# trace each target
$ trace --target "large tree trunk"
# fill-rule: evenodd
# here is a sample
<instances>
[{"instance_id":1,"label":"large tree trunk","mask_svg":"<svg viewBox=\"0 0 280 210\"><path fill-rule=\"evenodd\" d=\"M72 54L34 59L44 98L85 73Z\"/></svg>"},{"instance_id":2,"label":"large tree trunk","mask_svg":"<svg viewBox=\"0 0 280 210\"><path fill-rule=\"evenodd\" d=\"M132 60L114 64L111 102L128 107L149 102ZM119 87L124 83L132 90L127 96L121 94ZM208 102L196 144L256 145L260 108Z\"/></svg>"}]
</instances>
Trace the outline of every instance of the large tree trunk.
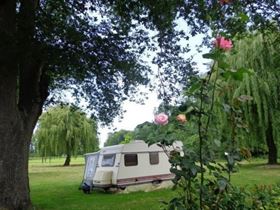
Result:
<instances>
[{"instance_id":1,"label":"large tree trunk","mask_svg":"<svg viewBox=\"0 0 280 210\"><path fill-rule=\"evenodd\" d=\"M29 192L28 167L28 163L29 147L33 131L39 116L41 114L43 102L47 96L41 97L41 101L35 99L33 94L18 93L30 89L24 86L32 83L22 80L19 89L17 70L15 64L13 64L0 66L0 148L0 210L26 210L30 208L31 204ZM39 82L34 90L38 93L38 89L42 83L39 79ZM37 68L36 72L40 72Z\"/></svg>"},{"instance_id":2,"label":"large tree trunk","mask_svg":"<svg viewBox=\"0 0 280 210\"><path fill-rule=\"evenodd\" d=\"M41 114L43 102L47 97L41 97L41 102L35 101L33 96L29 98L27 94L19 93L19 91L30 90L23 85L28 83L28 81L21 81L20 83L23 90L19 90L16 71L13 71L14 65L0 67L0 148L0 210L26 210L30 208L31 204L29 192L28 165L29 147L33 131L39 116ZM41 82L39 82L37 86L37 91L40 86ZM38 68L36 72L40 72ZM19 96L25 96L22 98Z\"/></svg>"},{"instance_id":3,"label":"large tree trunk","mask_svg":"<svg viewBox=\"0 0 280 210\"><path fill-rule=\"evenodd\" d=\"M29 209L31 202L30 203L29 191L28 168L28 162L29 146L32 133L34 126L25 121L21 116L15 109L11 109L3 115L3 104L1 104L0 109L1 116L0 121L0 134L1 138L0 151L0 184L1 188L0 195L0 209L14 210L15 209L20 210L24 210Z\"/></svg>"},{"instance_id":4,"label":"large tree trunk","mask_svg":"<svg viewBox=\"0 0 280 210\"><path fill-rule=\"evenodd\" d=\"M268 164L277 164L277 147L275 143L273 135L273 131L271 122L269 122L268 127L266 133L266 141L268 149Z\"/></svg>"},{"instance_id":5,"label":"large tree trunk","mask_svg":"<svg viewBox=\"0 0 280 210\"><path fill-rule=\"evenodd\" d=\"M17 0L4 0L0 2L0 210L26 210L30 208L31 204L29 191L28 164L29 147L34 127L42 110L43 103L47 96L47 85L42 68L42 61L38 52L40 51L33 40L34 34L34 0L21 0L19 8L16 5ZM18 18L15 17L18 9Z\"/></svg>"}]
</instances>

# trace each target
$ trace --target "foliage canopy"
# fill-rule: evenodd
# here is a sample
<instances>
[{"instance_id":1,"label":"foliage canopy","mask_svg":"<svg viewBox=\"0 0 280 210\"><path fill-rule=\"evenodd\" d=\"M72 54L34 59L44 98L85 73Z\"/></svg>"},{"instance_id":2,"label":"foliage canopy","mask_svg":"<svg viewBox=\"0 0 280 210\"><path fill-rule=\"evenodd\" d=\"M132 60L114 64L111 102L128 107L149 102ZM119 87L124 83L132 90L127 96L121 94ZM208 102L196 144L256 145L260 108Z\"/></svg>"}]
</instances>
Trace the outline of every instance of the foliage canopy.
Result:
<instances>
[{"instance_id":1,"label":"foliage canopy","mask_svg":"<svg viewBox=\"0 0 280 210\"><path fill-rule=\"evenodd\" d=\"M124 130L120 130L118 131L117 131L113 133L109 133L109 135L105 143L104 142L104 146L109 146L125 143L127 143L133 139L133 133L132 131Z\"/></svg>"}]
</instances>

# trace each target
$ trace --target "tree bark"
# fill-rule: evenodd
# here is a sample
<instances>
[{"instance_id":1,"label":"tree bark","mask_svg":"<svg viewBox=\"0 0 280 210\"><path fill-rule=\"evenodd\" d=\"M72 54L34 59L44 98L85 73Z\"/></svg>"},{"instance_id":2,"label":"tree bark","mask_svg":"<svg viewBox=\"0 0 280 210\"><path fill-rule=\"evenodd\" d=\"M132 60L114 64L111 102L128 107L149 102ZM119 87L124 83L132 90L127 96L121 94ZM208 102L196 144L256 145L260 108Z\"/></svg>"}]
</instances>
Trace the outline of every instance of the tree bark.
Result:
<instances>
[{"instance_id":1,"label":"tree bark","mask_svg":"<svg viewBox=\"0 0 280 210\"><path fill-rule=\"evenodd\" d=\"M47 85L42 67L42 60L38 52L39 50L33 41L34 27L32 23L34 18L34 8L32 5L33 0L22 0L20 8L20 22L16 22L16 0L3 0L0 6L0 210L28 210L31 206L28 172L28 165L29 147L33 131L39 116L41 113L43 104L47 96Z\"/></svg>"},{"instance_id":2,"label":"tree bark","mask_svg":"<svg viewBox=\"0 0 280 210\"><path fill-rule=\"evenodd\" d=\"M266 141L268 149L268 164L275 164L279 163L277 161L277 147L274 140L273 134L273 130L271 122L269 122L268 127L266 131Z\"/></svg>"},{"instance_id":3,"label":"tree bark","mask_svg":"<svg viewBox=\"0 0 280 210\"><path fill-rule=\"evenodd\" d=\"M16 65L4 66L6 65L0 67L0 121L0 198L0 210L26 210L30 208L31 204L29 192L28 165L29 147L35 125L42 111L43 103L47 96L41 97L41 101L35 100L33 97L32 102L23 102L30 99L24 94L25 98L20 98L19 95L18 78ZM36 90L39 94L39 90L43 83L39 79ZM28 104L28 109L23 105ZM36 72L41 72L38 68ZM27 84L26 80L23 84ZM24 90L24 85L21 86ZM40 96L44 96L41 93Z\"/></svg>"},{"instance_id":4,"label":"tree bark","mask_svg":"<svg viewBox=\"0 0 280 210\"><path fill-rule=\"evenodd\" d=\"M65 161L63 166L69 166L70 164L71 159L71 155L69 154L67 154Z\"/></svg>"},{"instance_id":5,"label":"tree bark","mask_svg":"<svg viewBox=\"0 0 280 210\"><path fill-rule=\"evenodd\" d=\"M29 209L31 204L29 194L28 166L28 161L29 145L32 133L32 129L34 126L27 125L18 113L12 114L13 115L5 116L6 120L1 117L0 122L0 126L1 144L0 149L1 153L0 158L0 183L1 187L0 196L0 209L11 210L24 210ZM12 110L13 113L16 110Z\"/></svg>"},{"instance_id":6,"label":"tree bark","mask_svg":"<svg viewBox=\"0 0 280 210\"><path fill-rule=\"evenodd\" d=\"M38 94L36 95L42 99L28 98L25 93L23 98L20 97L19 91L24 91L25 88L23 84L27 84L28 80L18 86L18 69L16 64L8 63L5 65L0 65L0 127L0 210L26 210L30 208L31 204L29 192L28 165L29 147L33 131L39 116L41 114L43 102L46 98L46 95L39 94L43 83L39 79L37 86L33 88ZM39 73L40 71L38 68L33 71ZM30 106L28 108L24 107L26 103ZM23 101L29 100L33 101L28 103ZM30 94L34 96L36 94Z\"/></svg>"}]
</instances>

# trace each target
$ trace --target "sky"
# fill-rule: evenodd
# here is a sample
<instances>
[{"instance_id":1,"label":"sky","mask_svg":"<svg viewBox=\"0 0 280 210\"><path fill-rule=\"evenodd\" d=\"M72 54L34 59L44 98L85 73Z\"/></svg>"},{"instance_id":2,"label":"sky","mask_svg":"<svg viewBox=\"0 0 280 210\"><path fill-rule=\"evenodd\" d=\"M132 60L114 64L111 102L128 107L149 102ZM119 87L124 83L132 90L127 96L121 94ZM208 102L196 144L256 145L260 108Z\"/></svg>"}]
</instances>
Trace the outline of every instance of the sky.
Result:
<instances>
[{"instance_id":1,"label":"sky","mask_svg":"<svg viewBox=\"0 0 280 210\"><path fill-rule=\"evenodd\" d=\"M127 111L123 114L123 116L122 120L115 119L113 123L111 128L109 127L103 127L103 128L99 126L98 132L99 132L100 147L103 147L104 143L108 137L108 133L113 132L114 132L114 128L117 131L122 129L127 130L133 130L137 125L142 123L146 121L152 122L154 117L154 110L159 106L160 102L157 98L157 96L156 92L152 92L150 93L149 94L149 98L146 100L144 105L138 104L134 102L130 102L128 101L124 102L123 106L123 109Z\"/></svg>"}]
</instances>

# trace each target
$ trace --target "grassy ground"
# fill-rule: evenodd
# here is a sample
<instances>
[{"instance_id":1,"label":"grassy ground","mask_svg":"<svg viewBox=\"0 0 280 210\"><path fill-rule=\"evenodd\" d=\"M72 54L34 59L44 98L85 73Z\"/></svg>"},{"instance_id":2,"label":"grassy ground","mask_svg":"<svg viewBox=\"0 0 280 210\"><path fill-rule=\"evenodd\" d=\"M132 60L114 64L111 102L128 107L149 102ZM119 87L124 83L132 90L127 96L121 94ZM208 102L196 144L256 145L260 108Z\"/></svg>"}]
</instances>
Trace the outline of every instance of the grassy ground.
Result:
<instances>
[{"instance_id":1,"label":"grassy ground","mask_svg":"<svg viewBox=\"0 0 280 210\"><path fill-rule=\"evenodd\" d=\"M278 183L280 183L280 165L276 166L270 166L266 164L268 160L258 159L254 159L256 160L242 162L239 167L239 172L234 174L232 178L233 183L234 183L240 186L246 186L251 187L255 185L258 185L263 184L268 185Z\"/></svg>"},{"instance_id":2,"label":"grassy ground","mask_svg":"<svg viewBox=\"0 0 280 210\"><path fill-rule=\"evenodd\" d=\"M62 167L64 159L54 159L50 162L42 164L40 159L34 159L30 160L30 180L32 201L36 210L120 210L159 210L161 206L159 200L169 200L175 192L169 189L153 191L154 192L138 192L126 194L116 194L100 192L95 192L89 195L83 194L78 188L82 180L84 167L83 165L84 161L83 158L72 159L73 166L67 167ZM232 178L233 182L241 186L248 186L250 187L256 184L272 184L280 182L280 168L271 168L264 165L265 161L263 160L255 160L251 162L243 162L240 167L240 172L235 174Z\"/></svg>"}]
</instances>

